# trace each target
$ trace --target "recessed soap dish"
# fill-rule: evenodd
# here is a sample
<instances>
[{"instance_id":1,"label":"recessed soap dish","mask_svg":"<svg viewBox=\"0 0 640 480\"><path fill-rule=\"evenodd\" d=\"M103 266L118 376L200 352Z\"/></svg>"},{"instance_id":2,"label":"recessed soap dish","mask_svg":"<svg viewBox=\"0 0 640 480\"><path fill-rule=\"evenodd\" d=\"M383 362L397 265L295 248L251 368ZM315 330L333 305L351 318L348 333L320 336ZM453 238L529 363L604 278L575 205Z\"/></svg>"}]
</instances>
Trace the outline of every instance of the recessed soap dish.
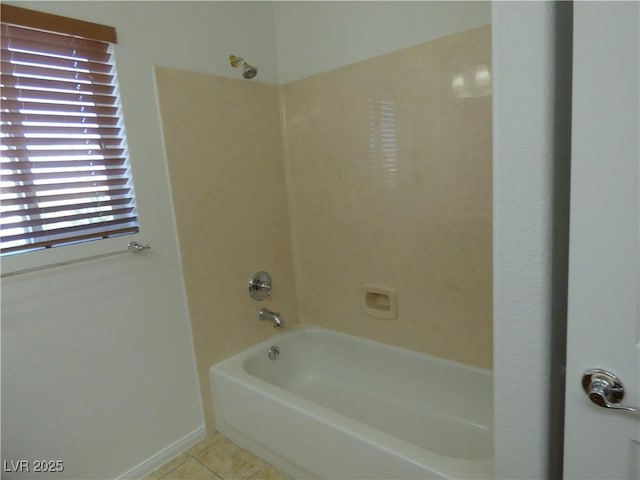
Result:
<instances>
[{"instance_id":1,"label":"recessed soap dish","mask_svg":"<svg viewBox=\"0 0 640 480\"><path fill-rule=\"evenodd\" d=\"M362 299L362 309L365 314L378 318L385 319L395 319L397 316L397 296L395 290L390 288L377 285L365 285L361 287Z\"/></svg>"}]
</instances>

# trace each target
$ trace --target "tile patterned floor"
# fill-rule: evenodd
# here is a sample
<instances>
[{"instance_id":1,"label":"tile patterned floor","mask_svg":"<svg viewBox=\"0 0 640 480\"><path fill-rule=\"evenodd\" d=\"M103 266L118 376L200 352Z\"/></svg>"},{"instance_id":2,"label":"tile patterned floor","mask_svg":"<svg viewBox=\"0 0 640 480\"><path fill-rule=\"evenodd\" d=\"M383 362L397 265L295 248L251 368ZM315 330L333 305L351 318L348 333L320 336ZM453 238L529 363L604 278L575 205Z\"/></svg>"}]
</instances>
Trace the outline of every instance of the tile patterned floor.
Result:
<instances>
[{"instance_id":1,"label":"tile patterned floor","mask_svg":"<svg viewBox=\"0 0 640 480\"><path fill-rule=\"evenodd\" d=\"M171 460L147 476L143 480L290 480L284 474L249 452L239 447L221 435L216 432Z\"/></svg>"}]
</instances>

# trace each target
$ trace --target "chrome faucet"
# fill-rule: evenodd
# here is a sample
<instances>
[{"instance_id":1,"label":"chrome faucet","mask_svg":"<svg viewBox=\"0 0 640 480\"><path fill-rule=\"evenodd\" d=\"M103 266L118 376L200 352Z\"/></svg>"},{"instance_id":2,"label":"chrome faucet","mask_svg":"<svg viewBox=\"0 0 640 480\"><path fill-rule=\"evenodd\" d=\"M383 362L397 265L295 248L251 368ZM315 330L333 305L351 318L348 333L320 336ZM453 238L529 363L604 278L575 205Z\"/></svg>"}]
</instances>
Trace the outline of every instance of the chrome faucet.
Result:
<instances>
[{"instance_id":1,"label":"chrome faucet","mask_svg":"<svg viewBox=\"0 0 640 480\"><path fill-rule=\"evenodd\" d=\"M283 320L279 313L270 311L266 308L261 308L259 312L259 320L271 320L275 328L281 327L283 323Z\"/></svg>"}]
</instances>

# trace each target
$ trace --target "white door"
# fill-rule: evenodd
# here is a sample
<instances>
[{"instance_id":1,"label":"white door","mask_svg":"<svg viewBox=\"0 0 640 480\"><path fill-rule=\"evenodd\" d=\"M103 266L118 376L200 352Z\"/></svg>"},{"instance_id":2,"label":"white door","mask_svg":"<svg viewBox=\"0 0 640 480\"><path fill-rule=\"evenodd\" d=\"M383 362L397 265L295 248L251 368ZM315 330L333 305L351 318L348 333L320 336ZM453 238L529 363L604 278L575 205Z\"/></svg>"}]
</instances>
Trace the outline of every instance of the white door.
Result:
<instances>
[{"instance_id":1,"label":"white door","mask_svg":"<svg viewBox=\"0 0 640 480\"><path fill-rule=\"evenodd\" d=\"M581 384L583 373L592 368L607 370L620 378L626 392L620 404L640 407L640 323L639 316L640 204L639 187L640 171L639 44L640 4L636 2L574 2L574 50L572 143L569 299L565 417L564 477L568 479L640 479L640 413L600 407L590 401ZM600 398L606 386L601 376L593 386L595 399Z\"/></svg>"}]
</instances>

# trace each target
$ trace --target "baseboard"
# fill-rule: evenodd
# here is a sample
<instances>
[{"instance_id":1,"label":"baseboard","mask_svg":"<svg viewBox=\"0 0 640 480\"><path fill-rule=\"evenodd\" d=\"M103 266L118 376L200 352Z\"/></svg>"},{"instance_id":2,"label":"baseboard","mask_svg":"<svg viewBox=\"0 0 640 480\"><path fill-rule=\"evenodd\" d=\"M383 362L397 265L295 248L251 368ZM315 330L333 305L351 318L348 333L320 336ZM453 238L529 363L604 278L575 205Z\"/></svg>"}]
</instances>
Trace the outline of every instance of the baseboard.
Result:
<instances>
[{"instance_id":1,"label":"baseboard","mask_svg":"<svg viewBox=\"0 0 640 480\"><path fill-rule=\"evenodd\" d=\"M174 457L183 452L206 437L206 427L203 425L160 451L116 478L116 480L135 479L141 479L158 468L166 463Z\"/></svg>"}]
</instances>

